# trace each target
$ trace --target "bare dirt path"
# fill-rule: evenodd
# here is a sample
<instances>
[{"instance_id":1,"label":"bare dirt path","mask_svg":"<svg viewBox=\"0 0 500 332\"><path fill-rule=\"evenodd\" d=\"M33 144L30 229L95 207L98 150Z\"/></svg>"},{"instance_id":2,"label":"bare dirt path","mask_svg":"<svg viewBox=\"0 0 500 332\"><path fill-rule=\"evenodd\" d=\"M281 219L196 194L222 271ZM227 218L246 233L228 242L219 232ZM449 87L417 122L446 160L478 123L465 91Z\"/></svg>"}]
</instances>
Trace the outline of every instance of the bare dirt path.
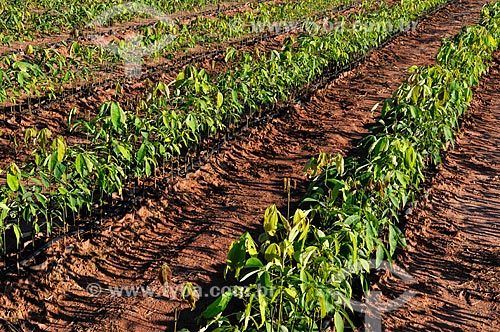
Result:
<instances>
[{"instance_id":1,"label":"bare dirt path","mask_svg":"<svg viewBox=\"0 0 500 332\"><path fill-rule=\"evenodd\" d=\"M420 24L416 31L400 36L383 49L373 52L367 61L313 95L309 102L294 106L287 115L244 133L248 136L231 143L199 170L163 189L130 212L118 219L103 221L99 232L79 238L73 238L54 246L20 277L0 281L0 289L4 292L0 299L0 317L19 329L61 331L172 331L174 309L187 307L174 299L149 297L111 297L108 286L148 286L154 289L160 287L156 278L160 265L168 263L173 273L171 283L178 284L188 281L201 286L207 292L209 285L221 285L228 244L246 230L260 231L261 217L266 207L275 203L284 210L287 201L282 189L283 177L289 177L298 181L298 188L293 192L295 201L301 197L306 183L301 170L306 161L320 152L345 152L351 150L355 142L366 133L365 125L374 121L370 110L374 104L388 97L408 77L407 68L412 65L432 64L443 36L456 34L462 26L477 23L482 5L488 1L463 0L451 4ZM178 327L194 327L194 318L199 311L182 310ZM101 293L94 298L85 290L90 284L99 285Z\"/></svg>"},{"instance_id":2,"label":"bare dirt path","mask_svg":"<svg viewBox=\"0 0 500 332\"><path fill-rule=\"evenodd\" d=\"M418 294L401 310L387 315L384 324L387 331L500 331L500 131L500 96L498 88L500 81L500 54L496 54L495 63L490 73L484 79L474 98L475 102L466 129L461 136L455 149L446 154L446 159L428 191L425 203L417 209L407 224L406 235L409 241L409 250L401 254L398 264L404 267L417 280L413 288Z\"/></svg>"}]
</instances>

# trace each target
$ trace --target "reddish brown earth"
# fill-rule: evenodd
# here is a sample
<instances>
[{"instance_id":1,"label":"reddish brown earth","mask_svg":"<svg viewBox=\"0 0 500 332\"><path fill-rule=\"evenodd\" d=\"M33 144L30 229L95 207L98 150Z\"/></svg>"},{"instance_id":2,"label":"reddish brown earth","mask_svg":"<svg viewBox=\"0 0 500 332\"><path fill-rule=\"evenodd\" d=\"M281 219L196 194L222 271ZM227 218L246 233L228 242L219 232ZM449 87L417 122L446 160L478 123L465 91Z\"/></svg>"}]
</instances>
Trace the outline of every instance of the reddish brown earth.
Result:
<instances>
[{"instance_id":1,"label":"reddish brown earth","mask_svg":"<svg viewBox=\"0 0 500 332\"><path fill-rule=\"evenodd\" d=\"M416 208L406 227L406 235L409 246L397 259L398 263L415 278L415 283L410 287L417 295L400 310L386 315L384 323L385 331L500 331L500 131L500 97L498 87L500 83L500 54L497 54L491 71L484 79L475 96L472 112L454 150L448 152L421 205ZM386 291L401 290L402 284L392 284Z\"/></svg>"},{"instance_id":2,"label":"reddish brown earth","mask_svg":"<svg viewBox=\"0 0 500 332\"><path fill-rule=\"evenodd\" d=\"M160 266L166 262L172 270L171 284L191 282L202 287L207 292L210 285L221 285L226 253L230 243L244 231L260 232L261 217L266 207L275 202L284 212L287 201L282 189L283 177L289 177L298 181L298 188L293 191L293 200L297 201L302 195L306 182L301 170L307 160L321 151L346 153L367 131L364 126L374 121L370 110L374 104L388 97L408 75L407 68L413 65L432 64L442 37L455 34L465 25L476 23L482 6L486 1L463 0L448 6L420 24L416 31L400 36L383 49L375 51L368 57L367 61L315 93L308 103L293 105L284 116L245 132L245 136L224 146L222 151L185 179L178 179L166 187L158 188L156 195L138 200L134 208L118 218L103 219L99 228L93 233L71 238L53 245L46 253L25 267L26 272L1 281L0 313L5 329L64 331L172 331L175 307L181 309L178 327L194 327L194 318L199 311L191 312L180 302L168 297L111 297L107 286L149 286L154 289L161 287L156 277ZM100 285L103 290L100 296L92 297L85 289L92 283Z\"/></svg>"}]
</instances>

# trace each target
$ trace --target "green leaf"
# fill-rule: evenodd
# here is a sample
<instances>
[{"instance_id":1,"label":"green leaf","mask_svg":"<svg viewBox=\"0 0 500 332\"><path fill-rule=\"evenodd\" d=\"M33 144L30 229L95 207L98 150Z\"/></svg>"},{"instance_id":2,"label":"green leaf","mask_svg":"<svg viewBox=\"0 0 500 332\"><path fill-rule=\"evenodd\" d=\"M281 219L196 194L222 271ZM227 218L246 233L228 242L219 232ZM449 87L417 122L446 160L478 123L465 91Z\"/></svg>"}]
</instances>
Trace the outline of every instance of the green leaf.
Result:
<instances>
[{"instance_id":1,"label":"green leaf","mask_svg":"<svg viewBox=\"0 0 500 332\"><path fill-rule=\"evenodd\" d=\"M344 172L344 159L343 157L340 153L336 155L334 159L335 161L337 172L338 174L342 176Z\"/></svg>"},{"instance_id":2,"label":"green leaf","mask_svg":"<svg viewBox=\"0 0 500 332\"><path fill-rule=\"evenodd\" d=\"M296 289L292 287L290 288L285 288L284 290L284 294L291 299L294 300L296 299L298 294Z\"/></svg>"},{"instance_id":3,"label":"green leaf","mask_svg":"<svg viewBox=\"0 0 500 332\"><path fill-rule=\"evenodd\" d=\"M17 246L19 247L21 240L22 236L22 232L19 225L17 224L13 224L13 228L16 238L17 242Z\"/></svg>"},{"instance_id":4,"label":"green leaf","mask_svg":"<svg viewBox=\"0 0 500 332\"><path fill-rule=\"evenodd\" d=\"M264 289L270 290L273 286L272 282L271 281L271 277L269 272L265 271L259 278L259 284L260 286L266 288Z\"/></svg>"},{"instance_id":5,"label":"green leaf","mask_svg":"<svg viewBox=\"0 0 500 332\"><path fill-rule=\"evenodd\" d=\"M58 192L59 190L60 194L65 196L69 194L69 192L67 188L61 185L61 186L58 187Z\"/></svg>"},{"instance_id":6,"label":"green leaf","mask_svg":"<svg viewBox=\"0 0 500 332\"><path fill-rule=\"evenodd\" d=\"M381 152L386 151L387 146L388 148L387 139L384 137L382 137L373 143L368 152L373 154L375 156L379 155Z\"/></svg>"},{"instance_id":7,"label":"green leaf","mask_svg":"<svg viewBox=\"0 0 500 332\"><path fill-rule=\"evenodd\" d=\"M38 193L34 193L34 195L37 199L42 205L44 207L46 207L47 198L42 194Z\"/></svg>"},{"instance_id":8,"label":"green leaf","mask_svg":"<svg viewBox=\"0 0 500 332\"><path fill-rule=\"evenodd\" d=\"M0 210L2 210L2 213L0 219L5 219L10 209L5 203L1 202L0 203Z\"/></svg>"},{"instance_id":9,"label":"green leaf","mask_svg":"<svg viewBox=\"0 0 500 332\"><path fill-rule=\"evenodd\" d=\"M316 296L318 303L319 301L320 311L320 317L323 318L326 316L326 300L324 294L320 291L318 289Z\"/></svg>"},{"instance_id":10,"label":"green leaf","mask_svg":"<svg viewBox=\"0 0 500 332\"><path fill-rule=\"evenodd\" d=\"M377 245L376 254L376 262L375 266L376 268L380 267L380 266L384 259L385 255L384 256L385 252L382 242Z\"/></svg>"},{"instance_id":11,"label":"green leaf","mask_svg":"<svg viewBox=\"0 0 500 332\"><path fill-rule=\"evenodd\" d=\"M405 247L406 246L406 242L402 233L399 229L399 228L393 225L389 225L389 243L390 247L389 252L391 257L392 257L396 249L398 244L400 244Z\"/></svg>"},{"instance_id":12,"label":"green leaf","mask_svg":"<svg viewBox=\"0 0 500 332\"><path fill-rule=\"evenodd\" d=\"M58 136L53 142L52 147L56 154L56 159L58 162L62 162L65 156L66 150L66 146L64 140L65 139L61 136Z\"/></svg>"},{"instance_id":13,"label":"green leaf","mask_svg":"<svg viewBox=\"0 0 500 332\"><path fill-rule=\"evenodd\" d=\"M144 160L145 155L146 151L146 147L145 144L142 144L137 153L137 162L140 163Z\"/></svg>"},{"instance_id":14,"label":"green leaf","mask_svg":"<svg viewBox=\"0 0 500 332\"><path fill-rule=\"evenodd\" d=\"M14 63L13 67L14 69L18 69L22 72L27 72L30 67L31 69L32 65L29 63L20 61L15 63Z\"/></svg>"},{"instance_id":15,"label":"green leaf","mask_svg":"<svg viewBox=\"0 0 500 332\"><path fill-rule=\"evenodd\" d=\"M417 86L414 86L411 91L411 96L412 102L415 106L416 105L420 94L420 88L417 84Z\"/></svg>"},{"instance_id":16,"label":"green leaf","mask_svg":"<svg viewBox=\"0 0 500 332\"><path fill-rule=\"evenodd\" d=\"M402 186L405 187L408 185L408 176L403 173L400 171L395 171L396 177ZM398 206L397 204L396 206Z\"/></svg>"},{"instance_id":17,"label":"green leaf","mask_svg":"<svg viewBox=\"0 0 500 332\"><path fill-rule=\"evenodd\" d=\"M349 216L349 217L345 219L344 223L347 225L351 225L356 223L359 222L360 218L360 216L358 215L353 215Z\"/></svg>"},{"instance_id":18,"label":"green leaf","mask_svg":"<svg viewBox=\"0 0 500 332\"><path fill-rule=\"evenodd\" d=\"M191 308L192 312L196 307L196 303L198 300L200 295L199 295L197 291L192 284L193 283L187 282L184 286L182 292L181 298L186 302L188 303Z\"/></svg>"},{"instance_id":19,"label":"green leaf","mask_svg":"<svg viewBox=\"0 0 500 332\"><path fill-rule=\"evenodd\" d=\"M125 124L126 119L125 118L125 114L121 107L120 107L119 103L115 102L111 102L111 108L110 112L112 124L114 129L117 130L120 128L121 124Z\"/></svg>"},{"instance_id":20,"label":"green leaf","mask_svg":"<svg viewBox=\"0 0 500 332\"><path fill-rule=\"evenodd\" d=\"M449 126L445 125L444 127L443 125L443 131L445 138L446 141L453 141L453 134Z\"/></svg>"},{"instance_id":21,"label":"green leaf","mask_svg":"<svg viewBox=\"0 0 500 332\"><path fill-rule=\"evenodd\" d=\"M237 52L237 50L233 47L228 47L226 51L225 60L226 63L230 60L234 58L234 57Z\"/></svg>"},{"instance_id":22,"label":"green leaf","mask_svg":"<svg viewBox=\"0 0 500 332\"><path fill-rule=\"evenodd\" d=\"M269 236L274 236L276 233L278 226L278 213L277 209L275 204L272 205L266 209L264 217L264 229Z\"/></svg>"},{"instance_id":23,"label":"green leaf","mask_svg":"<svg viewBox=\"0 0 500 332\"><path fill-rule=\"evenodd\" d=\"M299 209L297 209L294 214L293 219L293 225L296 225L303 222L306 217L306 216L303 210Z\"/></svg>"},{"instance_id":24,"label":"green leaf","mask_svg":"<svg viewBox=\"0 0 500 332\"><path fill-rule=\"evenodd\" d=\"M31 139L36 138L38 133L37 129L33 127L29 127L31 128L27 128L24 133L24 141L26 146L29 146L29 141L30 143Z\"/></svg>"},{"instance_id":25,"label":"green leaf","mask_svg":"<svg viewBox=\"0 0 500 332\"><path fill-rule=\"evenodd\" d=\"M238 277L241 269L245 266L246 260L246 253L245 242L246 244L245 233L239 240L233 241L229 249L227 260L227 266L226 273L228 269L235 270L235 277Z\"/></svg>"},{"instance_id":26,"label":"green leaf","mask_svg":"<svg viewBox=\"0 0 500 332\"><path fill-rule=\"evenodd\" d=\"M193 114L188 114L185 121L188 126L191 130L192 132L196 132L198 126L196 118Z\"/></svg>"},{"instance_id":27,"label":"green leaf","mask_svg":"<svg viewBox=\"0 0 500 332\"><path fill-rule=\"evenodd\" d=\"M182 82L185 78L185 72L183 71L181 71L178 75L176 79L177 82Z\"/></svg>"},{"instance_id":28,"label":"green leaf","mask_svg":"<svg viewBox=\"0 0 500 332\"><path fill-rule=\"evenodd\" d=\"M224 98L222 93L219 91L217 95L217 108L220 108L222 106Z\"/></svg>"},{"instance_id":29,"label":"green leaf","mask_svg":"<svg viewBox=\"0 0 500 332\"><path fill-rule=\"evenodd\" d=\"M77 172L82 178L86 175L86 171L85 166L82 155L80 154L76 156L75 163L75 168Z\"/></svg>"},{"instance_id":30,"label":"green leaf","mask_svg":"<svg viewBox=\"0 0 500 332\"><path fill-rule=\"evenodd\" d=\"M247 232L245 232L245 242L246 250L251 257L259 255L254 241L250 234Z\"/></svg>"},{"instance_id":31,"label":"green leaf","mask_svg":"<svg viewBox=\"0 0 500 332\"><path fill-rule=\"evenodd\" d=\"M405 152L405 158L406 164L409 169L411 169L414 167L416 159L416 157L414 149L411 146L407 148Z\"/></svg>"},{"instance_id":32,"label":"green leaf","mask_svg":"<svg viewBox=\"0 0 500 332\"><path fill-rule=\"evenodd\" d=\"M246 261L245 268L262 267L263 265L263 264L259 259L255 257L251 257Z\"/></svg>"},{"instance_id":33,"label":"green leaf","mask_svg":"<svg viewBox=\"0 0 500 332\"><path fill-rule=\"evenodd\" d=\"M126 147L122 145L115 141L116 147L122 156L125 160L129 160L131 159L131 155L129 151Z\"/></svg>"},{"instance_id":34,"label":"green leaf","mask_svg":"<svg viewBox=\"0 0 500 332\"><path fill-rule=\"evenodd\" d=\"M66 166L60 162L58 162L55 164L54 171L54 177L59 181L66 172Z\"/></svg>"},{"instance_id":35,"label":"green leaf","mask_svg":"<svg viewBox=\"0 0 500 332\"><path fill-rule=\"evenodd\" d=\"M261 319L262 320L260 325L258 326L259 328L263 326L266 321L266 312L268 305L265 295L259 290L258 293L259 311L260 311Z\"/></svg>"},{"instance_id":36,"label":"green leaf","mask_svg":"<svg viewBox=\"0 0 500 332\"><path fill-rule=\"evenodd\" d=\"M7 174L7 183L10 190L15 192L16 191L19 189L19 178L17 174L11 174L10 172L8 173Z\"/></svg>"},{"instance_id":37,"label":"green leaf","mask_svg":"<svg viewBox=\"0 0 500 332\"><path fill-rule=\"evenodd\" d=\"M206 319L210 319L215 317L223 312L226 308L233 296L232 292L225 292L225 293L218 297L214 302L210 304L207 308L200 316Z\"/></svg>"},{"instance_id":38,"label":"green leaf","mask_svg":"<svg viewBox=\"0 0 500 332\"><path fill-rule=\"evenodd\" d=\"M338 332L343 332L344 330L344 322L342 317L340 313L339 312L335 312L334 317L334 321L335 331Z\"/></svg>"},{"instance_id":39,"label":"green leaf","mask_svg":"<svg viewBox=\"0 0 500 332\"><path fill-rule=\"evenodd\" d=\"M146 159L145 162L145 172L147 177L151 176L152 172L151 164L150 163L148 159Z\"/></svg>"},{"instance_id":40,"label":"green leaf","mask_svg":"<svg viewBox=\"0 0 500 332\"><path fill-rule=\"evenodd\" d=\"M239 104L238 98L238 94L236 90L232 90L231 94L233 101L234 102L232 103Z\"/></svg>"},{"instance_id":41,"label":"green leaf","mask_svg":"<svg viewBox=\"0 0 500 332\"><path fill-rule=\"evenodd\" d=\"M279 261L281 257L281 251L279 246L275 243L272 243L266 248L264 256L265 258L268 262L272 262Z\"/></svg>"},{"instance_id":42,"label":"green leaf","mask_svg":"<svg viewBox=\"0 0 500 332\"><path fill-rule=\"evenodd\" d=\"M42 185L46 188L50 187L51 183L49 178L47 174L43 173L40 173L40 177L42 182Z\"/></svg>"},{"instance_id":43,"label":"green leaf","mask_svg":"<svg viewBox=\"0 0 500 332\"><path fill-rule=\"evenodd\" d=\"M255 297L255 293L252 293L245 308L244 315L245 319L243 329L242 329L243 331L247 330L249 321L250 321L251 315L251 311L253 307L253 300Z\"/></svg>"}]
</instances>

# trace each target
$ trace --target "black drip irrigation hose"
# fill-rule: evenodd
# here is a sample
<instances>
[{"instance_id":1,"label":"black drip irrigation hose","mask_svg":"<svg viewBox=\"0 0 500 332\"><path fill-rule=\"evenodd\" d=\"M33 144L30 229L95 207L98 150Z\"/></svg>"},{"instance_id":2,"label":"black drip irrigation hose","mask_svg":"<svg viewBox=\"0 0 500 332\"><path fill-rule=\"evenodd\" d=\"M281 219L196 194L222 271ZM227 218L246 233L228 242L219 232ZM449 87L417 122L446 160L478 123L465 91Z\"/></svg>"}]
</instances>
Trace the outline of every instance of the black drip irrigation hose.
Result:
<instances>
[{"instance_id":1,"label":"black drip irrigation hose","mask_svg":"<svg viewBox=\"0 0 500 332\"><path fill-rule=\"evenodd\" d=\"M87 93L92 94L96 94L96 88L102 88L107 89L111 88L122 80L126 80L127 76L124 75L100 82L78 87L68 88L64 92L55 95L56 98L52 99L47 96L43 96L38 98L29 98L25 103L7 106L0 108L0 113L7 114L18 114L27 110L37 112L43 107L47 107L55 103L60 103L70 98L78 96ZM159 73L163 75L177 71L187 65L218 57L227 52L222 49L216 49L214 50L207 50L202 52L184 56L174 64L167 64L153 65L146 68L146 74L142 75L142 79L152 78ZM300 26L308 20L305 19L294 26L287 28L282 31L264 35L264 34L253 35L234 41L227 42L227 45L239 49L253 45L259 42L267 41L277 37L300 29ZM326 18L328 14L345 12L361 4L363 0L349 5L341 5L328 10L317 18L318 21Z\"/></svg>"},{"instance_id":2,"label":"black drip irrigation hose","mask_svg":"<svg viewBox=\"0 0 500 332\"><path fill-rule=\"evenodd\" d=\"M170 175L157 182L161 185L165 185L170 181L176 178L182 177L193 171L198 169L212 156L219 152L224 145L240 136L245 129L254 127L261 123L275 118L281 115L288 108L284 107L277 108L267 107L272 112L266 112L266 115L255 118L249 121L245 124L235 129L233 133L225 132L223 140L218 141L202 156L198 156L196 161L180 165L180 156L177 161L177 173L172 169ZM330 66L331 72L324 73L318 77L321 83L315 84L311 84L301 90L299 98L295 99L297 101L304 100L319 88L323 87L332 80L337 78L343 73L352 69L362 62L366 60L367 56L374 50L383 48L399 36L405 33L409 27L418 23L446 7L459 1L460 0L451 0L422 14L414 21L409 24L403 29L396 32L379 45L353 60L349 64L342 66L334 65ZM41 254L54 244L69 237L86 233L101 225L100 220L94 220L86 223L49 241L22 260L3 269L0 273L0 278L4 278L16 271L19 266L24 266ZM118 215L137 202L133 200L124 201L112 211L102 215L107 218ZM145 190L151 191L152 187Z\"/></svg>"}]
</instances>

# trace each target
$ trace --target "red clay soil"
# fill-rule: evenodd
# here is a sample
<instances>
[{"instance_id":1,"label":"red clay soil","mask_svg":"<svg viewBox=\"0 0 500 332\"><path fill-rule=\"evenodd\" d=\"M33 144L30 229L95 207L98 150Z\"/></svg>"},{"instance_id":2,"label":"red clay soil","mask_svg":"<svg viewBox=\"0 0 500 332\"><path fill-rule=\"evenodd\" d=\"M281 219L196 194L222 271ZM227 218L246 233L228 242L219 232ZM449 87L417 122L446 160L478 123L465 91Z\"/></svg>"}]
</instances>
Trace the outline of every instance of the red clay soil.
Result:
<instances>
[{"instance_id":1,"label":"red clay soil","mask_svg":"<svg viewBox=\"0 0 500 332\"><path fill-rule=\"evenodd\" d=\"M372 106L386 98L405 80L408 66L432 64L443 36L456 34L462 26L477 23L481 6L487 1L464 0L449 5L419 25L416 31L400 36L383 49L374 51L363 64L315 93L309 102L293 106L285 116L245 132L245 136L228 144L200 169L183 179L178 179L165 188L158 188L156 196L137 200L136 207L118 218L101 220L101 226L96 232L59 242L27 267L22 274L0 281L0 315L6 330L91 331L173 331L174 312L177 307L181 309L178 328L186 326L194 329L196 316L201 311L190 312L183 303L167 296L110 297L108 286L148 286L154 291L160 288L157 276L160 266L166 262L172 270L171 284L193 283L202 287L206 295L210 286L222 285L227 250L230 243L246 230L256 233L260 233L261 217L266 207L275 203L285 212L287 200L282 188L283 177L287 177L297 180L299 188L293 191L294 202L300 198L307 182L302 173L302 168L306 161L321 151L347 153L368 130L364 126L373 122ZM91 296L86 290L92 283L94 292L100 286L103 290L99 296ZM210 299L203 297L201 301L206 304Z\"/></svg>"},{"instance_id":2,"label":"red clay soil","mask_svg":"<svg viewBox=\"0 0 500 332\"><path fill-rule=\"evenodd\" d=\"M407 223L406 230L409 248L398 257L398 265L410 273L416 281L410 287L417 295L400 310L386 314L384 321L385 331L500 331L500 131L500 93L498 89L500 82L500 54L497 54L492 70L483 80L482 84L475 94L472 112L454 150L449 151L421 205L416 208ZM385 284L388 295L392 291L405 289L401 283Z\"/></svg>"}]
</instances>

